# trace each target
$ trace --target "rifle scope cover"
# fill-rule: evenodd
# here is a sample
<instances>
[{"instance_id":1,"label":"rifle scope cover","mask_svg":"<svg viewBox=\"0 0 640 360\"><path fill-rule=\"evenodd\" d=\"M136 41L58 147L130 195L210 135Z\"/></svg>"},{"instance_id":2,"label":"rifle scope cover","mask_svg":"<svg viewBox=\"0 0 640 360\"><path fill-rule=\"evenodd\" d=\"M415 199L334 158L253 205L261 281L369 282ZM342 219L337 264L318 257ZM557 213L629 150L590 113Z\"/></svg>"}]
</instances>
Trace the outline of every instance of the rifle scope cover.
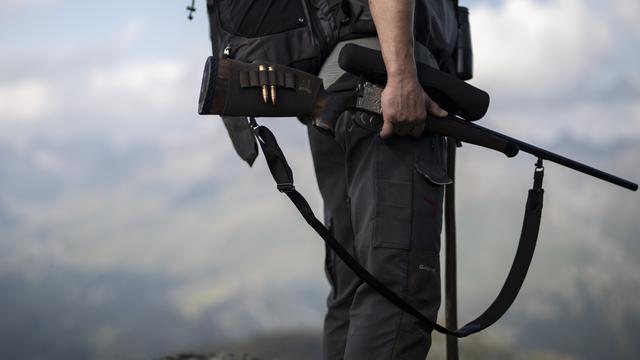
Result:
<instances>
[{"instance_id":1,"label":"rifle scope cover","mask_svg":"<svg viewBox=\"0 0 640 360\"><path fill-rule=\"evenodd\" d=\"M490 98L488 93L444 72L421 63L417 63L418 77L421 84L426 90L432 99L449 112L470 121L480 120L486 113L490 102ZM380 85L386 84L387 75L381 52L354 44L346 44L339 54L339 64L342 69L350 73L363 77L367 80Z\"/></svg>"}]
</instances>

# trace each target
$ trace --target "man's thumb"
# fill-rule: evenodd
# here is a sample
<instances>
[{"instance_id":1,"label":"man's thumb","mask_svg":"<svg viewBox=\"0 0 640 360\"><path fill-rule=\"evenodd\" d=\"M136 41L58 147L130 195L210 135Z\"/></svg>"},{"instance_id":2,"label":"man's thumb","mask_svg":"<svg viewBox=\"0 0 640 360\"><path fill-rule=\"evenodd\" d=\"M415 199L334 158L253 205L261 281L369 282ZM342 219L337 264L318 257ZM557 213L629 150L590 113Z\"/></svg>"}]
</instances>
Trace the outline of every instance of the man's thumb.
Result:
<instances>
[{"instance_id":1,"label":"man's thumb","mask_svg":"<svg viewBox=\"0 0 640 360\"><path fill-rule=\"evenodd\" d=\"M380 137L384 139L391 137L393 134L393 126L390 122L384 121L382 128L380 132Z\"/></svg>"},{"instance_id":2,"label":"man's thumb","mask_svg":"<svg viewBox=\"0 0 640 360\"><path fill-rule=\"evenodd\" d=\"M438 117L444 117L448 116L448 112L440 107L436 102L430 99L429 98L428 107L428 112Z\"/></svg>"}]
</instances>

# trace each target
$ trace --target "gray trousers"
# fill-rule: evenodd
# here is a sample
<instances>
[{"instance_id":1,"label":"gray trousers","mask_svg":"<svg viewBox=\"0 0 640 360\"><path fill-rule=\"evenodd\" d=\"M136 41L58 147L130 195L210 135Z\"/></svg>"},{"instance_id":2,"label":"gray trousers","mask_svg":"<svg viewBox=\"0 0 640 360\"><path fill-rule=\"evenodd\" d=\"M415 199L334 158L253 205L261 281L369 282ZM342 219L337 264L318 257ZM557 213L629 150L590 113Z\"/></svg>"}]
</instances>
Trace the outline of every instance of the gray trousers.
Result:
<instances>
[{"instance_id":1,"label":"gray trousers","mask_svg":"<svg viewBox=\"0 0 640 360\"><path fill-rule=\"evenodd\" d=\"M432 135L396 137L383 141L376 131L356 126L352 119L358 112L345 112L339 117L333 138L309 126L308 130L317 179L324 202L325 223L336 238L359 262L388 287L435 321L440 304L440 274L439 257L444 185L450 181L446 175L445 140L441 137ZM424 360L431 345L431 335L418 328L416 319L400 310L364 283L331 251L327 248L325 269L331 288L327 301L323 338L324 360L371 360L382 359ZM321 74L327 86L339 75L330 57Z\"/></svg>"},{"instance_id":2,"label":"gray trousers","mask_svg":"<svg viewBox=\"0 0 640 360\"><path fill-rule=\"evenodd\" d=\"M440 275L439 258L443 192L445 187L434 179L443 179L443 139L435 136L411 137L397 137L382 141L376 132L353 125L349 113L344 113L339 120L336 138L330 138L309 126L309 134L318 181L325 205L325 223L335 236L373 275L431 319L435 320L440 303ZM430 333L426 333L418 327L415 318L403 312L361 281L334 253L327 249L325 271L331 286L324 325L324 358L333 360L342 359L391 359L424 360L430 347Z\"/></svg>"}]
</instances>

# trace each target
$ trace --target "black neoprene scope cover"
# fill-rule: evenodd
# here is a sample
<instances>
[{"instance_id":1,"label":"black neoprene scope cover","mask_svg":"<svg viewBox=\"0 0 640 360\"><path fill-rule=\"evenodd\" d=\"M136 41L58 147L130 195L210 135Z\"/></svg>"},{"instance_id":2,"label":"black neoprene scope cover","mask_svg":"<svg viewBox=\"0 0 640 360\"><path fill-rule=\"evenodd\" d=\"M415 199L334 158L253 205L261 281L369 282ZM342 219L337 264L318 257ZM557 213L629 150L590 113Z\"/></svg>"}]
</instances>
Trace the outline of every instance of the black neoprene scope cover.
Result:
<instances>
[{"instance_id":1,"label":"black neoprene scope cover","mask_svg":"<svg viewBox=\"0 0 640 360\"><path fill-rule=\"evenodd\" d=\"M450 113L471 121L479 120L486 114L490 101L488 93L461 80L456 77L422 63L417 62L418 80L428 93L436 102ZM381 52L354 44L346 44L339 54L339 64L342 69L358 76L362 76L368 81L381 85L386 84L387 74Z\"/></svg>"}]
</instances>

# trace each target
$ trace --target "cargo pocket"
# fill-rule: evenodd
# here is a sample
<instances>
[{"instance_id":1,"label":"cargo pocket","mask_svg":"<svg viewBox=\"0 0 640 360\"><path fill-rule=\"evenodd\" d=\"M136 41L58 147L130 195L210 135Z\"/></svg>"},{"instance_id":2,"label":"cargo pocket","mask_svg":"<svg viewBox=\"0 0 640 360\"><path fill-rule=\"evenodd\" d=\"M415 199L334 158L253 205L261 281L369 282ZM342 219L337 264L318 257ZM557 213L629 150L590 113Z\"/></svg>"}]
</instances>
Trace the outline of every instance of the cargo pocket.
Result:
<instances>
[{"instance_id":1,"label":"cargo pocket","mask_svg":"<svg viewBox=\"0 0 640 360\"><path fill-rule=\"evenodd\" d=\"M422 143L416 154L414 165L415 169L414 178L414 197L412 227L412 243L411 248L419 252L425 252L438 255L441 247L440 238L442 229L444 186L452 182L446 171L446 144L443 138L439 136L432 136L421 139Z\"/></svg>"},{"instance_id":2,"label":"cargo pocket","mask_svg":"<svg viewBox=\"0 0 640 360\"><path fill-rule=\"evenodd\" d=\"M411 242L411 218L412 214L411 203L412 186L411 182L405 182L385 180L378 179L376 189L376 208L374 226L373 246L405 250L409 249Z\"/></svg>"},{"instance_id":3,"label":"cargo pocket","mask_svg":"<svg viewBox=\"0 0 640 360\"><path fill-rule=\"evenodd\" d=\"M437 136L424 137L425 145L421 146L416 156L415 167L416 171L432 184L437 185L447 185L452 183L452 179L448 176L446 168L446 140L441 136Z\"/></svg>"},{"instance_id":4,"label":"cargo pocket","mask_svg":"<svg viewBox=\"0 0 640 360\"><path fill-rule=\"evenodd\" d=\"M413 145L405 139L397 138L382 140L375 134L375 146L374 156L375 160L375 182L374 186L375 206L375 215L373 241L373 246L406 250L410 248L411 240L412 195L413 189ZM357 128L365 134L369 130Z\"/></svg>"}]
</instances>

